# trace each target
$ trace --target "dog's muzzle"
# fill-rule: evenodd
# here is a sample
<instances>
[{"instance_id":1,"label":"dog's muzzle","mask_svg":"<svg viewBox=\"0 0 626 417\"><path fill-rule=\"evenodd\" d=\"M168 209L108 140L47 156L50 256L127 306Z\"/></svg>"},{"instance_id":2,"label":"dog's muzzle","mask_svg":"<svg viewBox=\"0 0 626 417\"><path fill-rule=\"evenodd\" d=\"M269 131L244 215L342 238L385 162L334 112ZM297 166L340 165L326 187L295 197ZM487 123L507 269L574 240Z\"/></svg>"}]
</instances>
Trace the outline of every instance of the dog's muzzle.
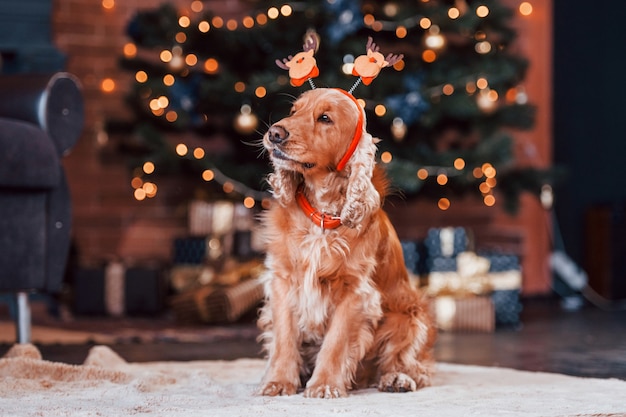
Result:
<instances>
[{"instance_id":1,"label":"dog's muzzle","mask_svg":"<svg viewBox=\"0 0 626 417\"><path fill-rule=\"evenodd\" d=\"M286 129L281 126L277 125L272 125L269 129L267 133L268 139L273 144L279 145L285 141L289 137L289 133Z\"/></svg>"}]
</instances>

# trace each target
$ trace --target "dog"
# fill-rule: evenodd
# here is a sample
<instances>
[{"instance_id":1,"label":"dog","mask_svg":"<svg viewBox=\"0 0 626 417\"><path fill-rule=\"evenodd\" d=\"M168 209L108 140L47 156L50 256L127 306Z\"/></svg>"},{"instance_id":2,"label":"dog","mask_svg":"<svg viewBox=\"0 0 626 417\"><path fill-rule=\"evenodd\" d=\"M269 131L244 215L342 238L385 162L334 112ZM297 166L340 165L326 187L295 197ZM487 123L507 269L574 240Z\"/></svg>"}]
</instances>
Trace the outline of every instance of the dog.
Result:
<instances>
[{"instance_id":1,"label":"dog","mask_svg":"<svg viewBox=\"0 0 626 417\"><path fill-rule=\"evenodd\" d=\"M404 262L401 244L389 219L381 207L389 187L384 171L375 164L376 140L366 130L364 110L352 95L340 89L318 88L303 93L294 103L289 115L269 127L262 140L274 168L267 178L275 201L262 217L263 233L266 245L266 271L260 278L264 286L265 302L259 313L260 340L268 357L268 364L259 389L260 396L295 395L302 387L304 397L333 398L346 396L349 390L377 384L378 390L390 392L414 391L430 384L434 361L432 351L436 335L427 300L410 281Z\"/></svg>"}]
</instances>

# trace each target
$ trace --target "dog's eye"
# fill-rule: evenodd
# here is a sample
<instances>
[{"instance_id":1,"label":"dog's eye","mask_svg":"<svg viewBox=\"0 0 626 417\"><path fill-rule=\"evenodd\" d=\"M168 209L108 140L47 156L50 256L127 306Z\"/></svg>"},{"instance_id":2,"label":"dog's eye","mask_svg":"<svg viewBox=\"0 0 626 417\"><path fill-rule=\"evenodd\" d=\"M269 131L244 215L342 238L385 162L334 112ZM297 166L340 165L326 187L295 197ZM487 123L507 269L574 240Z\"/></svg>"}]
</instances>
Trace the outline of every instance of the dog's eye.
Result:
<instances>
[{"instance_id":1,"label":"dog's eye","mask_svg":"<svg viewBox=\"0 0 626 417\"><path fill-rule=\"evenodd\" d=\"M327 114L323 114L319 116L317 120L318 122L327 123L332 123L332 121L328 115Z\"/></svg>"}]
</instances>

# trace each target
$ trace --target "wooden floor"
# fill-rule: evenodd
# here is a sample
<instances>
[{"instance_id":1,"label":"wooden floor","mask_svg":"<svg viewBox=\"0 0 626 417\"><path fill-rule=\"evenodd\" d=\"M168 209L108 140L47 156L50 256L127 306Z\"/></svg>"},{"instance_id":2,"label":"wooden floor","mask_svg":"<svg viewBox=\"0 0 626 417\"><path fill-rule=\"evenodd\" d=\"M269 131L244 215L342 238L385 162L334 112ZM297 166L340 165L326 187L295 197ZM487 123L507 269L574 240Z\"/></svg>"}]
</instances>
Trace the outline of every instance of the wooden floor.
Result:
<instances>
[{"instance_id":1,"label":"wooden floor","mask_svg":"<svg viewBox=\"0 0 626 417\"><path fill-rule=\"evenodd\" d=\"M626 311L604 311L590 305L577 311L564 311L556 299L524 300L521 325L514 329L499 329L493 333L440 333L436 347L436 357L440 361L453 363L509 367L522 370L554 372L580 376L626 379ZM147 318L117 319L80 317L69 321L33 318L35 324L65 329L97 331L112 334L123 331L124 337L118 337L109 345L125 359L132 362L231 359L242 357L261 357L260 347L256 341L257 332L254 317L250 315L236 324L219 326L179 327L169 318ZM45 359L76 364L82 363L94 341L75 344L37 344ZM10 343L0 344L0 356L9 349ZM0 311L0 321L10 319Z\"/></svg>"}]
</instances>

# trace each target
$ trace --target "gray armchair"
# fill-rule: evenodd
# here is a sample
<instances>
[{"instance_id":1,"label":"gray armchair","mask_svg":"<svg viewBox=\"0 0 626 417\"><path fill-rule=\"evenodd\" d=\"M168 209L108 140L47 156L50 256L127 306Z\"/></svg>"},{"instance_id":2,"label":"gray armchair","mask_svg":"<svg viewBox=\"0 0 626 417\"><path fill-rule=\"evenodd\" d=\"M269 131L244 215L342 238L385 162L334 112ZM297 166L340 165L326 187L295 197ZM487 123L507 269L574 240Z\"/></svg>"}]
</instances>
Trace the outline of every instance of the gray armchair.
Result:
<instances>
[{"instance_id":1,"label":"gray armchair","mask_svg":"<svg viewBox=\"0 0 626 417\"><path fill-rule=\"evenodd\" d=\"M0 293L9 293L16 301L17 340L20 344L30 342L30 311L28 303L28 294L33 292L56 293L61 290L70 244L71 216L71 199L61 160L75 144L82 130L84 115L82 93L77 79L68 73L58 73L51 75L0 75Z\"/></svg>"}]
</instances>

